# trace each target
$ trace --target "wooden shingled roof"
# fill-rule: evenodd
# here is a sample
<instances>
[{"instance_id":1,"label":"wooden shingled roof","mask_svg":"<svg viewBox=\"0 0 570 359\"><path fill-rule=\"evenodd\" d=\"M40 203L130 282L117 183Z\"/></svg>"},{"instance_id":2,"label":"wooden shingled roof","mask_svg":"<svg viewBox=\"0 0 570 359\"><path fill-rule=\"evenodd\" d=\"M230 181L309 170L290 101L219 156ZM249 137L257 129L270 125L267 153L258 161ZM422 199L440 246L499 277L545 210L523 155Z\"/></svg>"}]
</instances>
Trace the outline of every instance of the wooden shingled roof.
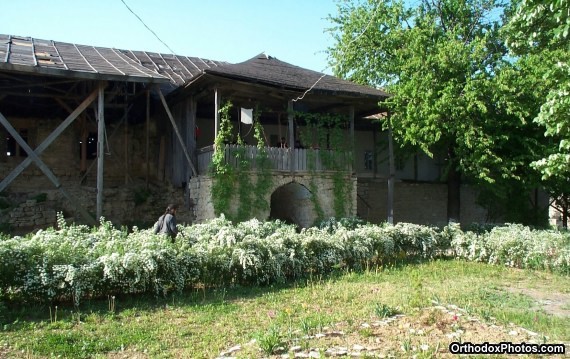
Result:
<instances>
[{"instance_id":1,"label":"wooden shingled roof","mask_svg":"<svg viewBox=\"0 0 570 359\"><path fill-rule=\"evenodd\" d=\"M175 87L180 86L190 81L204 70L214 68L226 63L192 57L164 54L141 51L122 50L111 48L90 46L25 37L0 34L0 70L4 70L79 78L138 82L169 83Z\"/></svg>"},{"instance_id":2,"label":"wooden shingled roof","mask_svg":"<svg viewBox=\"0 0 570 359\"><path fill-rule=\"evenodd\" d=\"M229 64L221 67L205 69L204 73L249 82L264 84L285 89L297 91L305 91L311 88L311 93L329 94L355 96L361 97L362 96L380 99L384 99L390 96L386 92L366 86L361 85L329 75L292 65L265 54L261 54L244 62L236 64Z\"/></svg>"}]
</instances>

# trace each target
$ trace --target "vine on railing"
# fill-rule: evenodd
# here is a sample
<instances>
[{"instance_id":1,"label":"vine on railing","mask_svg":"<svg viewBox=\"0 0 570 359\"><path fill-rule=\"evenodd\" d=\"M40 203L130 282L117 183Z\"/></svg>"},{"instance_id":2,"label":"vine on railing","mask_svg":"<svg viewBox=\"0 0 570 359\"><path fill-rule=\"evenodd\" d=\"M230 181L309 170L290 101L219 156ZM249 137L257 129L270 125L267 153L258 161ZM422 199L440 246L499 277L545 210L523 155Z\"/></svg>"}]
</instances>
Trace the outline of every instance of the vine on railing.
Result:
<instances>
[{"instance_id":1,"label":"vine on railing","mask_svg":"<svg viewBox=\"0 0 570 359\"><path fill-rule=\"evenodd\" d=\"M266 198L272 186L271 166L271 162L269 158L262 126L260 120L261 112L257 106L253 114L254 122L254 134L257 144L257 155L256 159L257 179L255 189L256 196L254 200L253 207L255 210L260 211L268 210L270 207L270 203Z\"/></svg>"},{"instance_id":2,"label":"vine on railing","mask_svg":"<svg viewBox=\"0 0 570 359\"><path fill-rule=\"evenodd\" d=\"M254 136L257 142L257 150L254 158L249 158L243 139L238 136L236 150L225 153L226 144L233 142L233 127L230 121L229 112L232 106L232 102L227 102L220 110L220 129L216 138L212 166L213 185L212 190L212 197L215 215L225 214L226 218L239 222L244 221L269 208L269 203L267 196L272 186L271 165L267 151L260 119L261 112L257 107L253 114L254 128ZM231 206L234 197L238 202L237 213L232 213ZM254 169L257 175L256 183L252 182ZM232 165L235 159L236 167ZM255 169L252 163L255 162Z\"/></svg>"},{"instance_id":3,"label":"vine on railing","mask_svg":"<svg viewBox=\"0 0 570 359\"><path fill-rule=\"evenodd\" d=\"M350 212L352 188L351 175L346 173L352 162L352 144L346 132L349 126L349 121L345 116L327 113L315 113L295 112L295 117L304 120L306 125L300 134L300 141L314 149L319 149L319 158L323 166L332 173L334 201L333 206L336 217L344 217ZM311 199L319 220L324 219L324 212L317 197L316 172L316 152L309 151L307 160L309 169L312 174L309 185L311 193Z\"/></svg>"},{"instance_id":4,"label":"vine on railing","mask_svg":"<svg viewBox=\"0 0 570 359\"><path fill-rule=\"evenodd\" d=\"M214 152L211 167L211 171L213 179L212 192L212 198L215 214L218 216L222 214L229 218L231 216L229 212L231 201L233 196L236 179L236 172L232 165L226 162L225 153L225 144L231 142L232 138L233 127L231 123L229 113L233 105L228 101L219 109L220 119L220 126L218 134L214 140Z\"/></svg>"}]
</instances>

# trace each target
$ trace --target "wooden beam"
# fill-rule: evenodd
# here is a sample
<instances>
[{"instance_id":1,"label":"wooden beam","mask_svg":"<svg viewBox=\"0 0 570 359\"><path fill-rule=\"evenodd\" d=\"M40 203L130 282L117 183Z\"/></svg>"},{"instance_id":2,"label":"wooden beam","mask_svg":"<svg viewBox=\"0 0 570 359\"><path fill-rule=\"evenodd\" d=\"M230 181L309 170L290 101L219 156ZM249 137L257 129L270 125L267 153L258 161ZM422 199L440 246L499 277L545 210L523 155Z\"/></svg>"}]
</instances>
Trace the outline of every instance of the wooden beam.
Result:
<instances>
[{"instance_id":1,"label":"wooden beam","mask_svg":"<svg viewBox=\"0 0 570 359\"><path fill-rule=\"evenodd\" d=\"M391 122L390 113L387 117L388 125L389 163L388 191L388 208L387 221L390 225L394 223L394 192L395 170L395 165L393 145L393 140Z\"/></svg>"},{"instance_id":2,"label":"wooden beam","mask_svg":"<svg viewBox=\"0 0 570 359\"><path fill-rule=\"evenodd\" d=\"M217 138L220 126L220 113L219 115L220 107L220 103L221 99L220 98L220 94L218 88L214 88L214 128L215 126L214 133L214 138Z\"/></svg>"},{"instance_id":3,"label":"wooden beam","mask_svg":"<svg viewBox=\"0 0 570 359\"><path fill-rule=\"evenodd\" d=\"M36 163L36 164L40 169L48 178L53 184L81 214L86 220L92 224L95 224L95 221L83 207L64 189L57 178L49 168L38 156L20 135L12 126L8 120L0 113L0 122L7 130L10 135L14 138L21 148L23 148L27 153L29 158Z\"/></svg>"},{"instance_id":4,"label":"wooden beam","mask_svg":"<svg viewBox=\"0 0 570 359\"><path fill-rule=\"evenodd\" d=\"M104 159L105 131L104 108L104 87L100 85L98 93L98 109L97 116L98 130L97 137L98 135L97 144L97 192L96 215L98 221L100 221L103 212L104 170Z\"/></svg>"},{"instance_id":5,"label":"wooden beam","mask_svg":"<svg viewBox=\"0 0 570 359\"><path fill-rule=\"evenodd\" d=\"M294 126L294 118L293 105L293 101L289 100L288 103L288 117L289 137L289 141L288 143L290 155L290 172L293 173L296 171L296 161L294 148L295 143Z\"/></svg>"},{"instance_id":6,"label":"wooden beam","mask_svg":"<svg viewBox=\"0 0 570 359\"><path fill-rule=\"evenodd\" d=\"M160 98L164 108L172 125L176 135L186 157L188 164L192 171L192 176L197 176L197 172L195 167L191 159L186 146L182 138L173 116L163 95L159 87L156 87Z\"/></svg>"},{"instance_id":7,"label":"wooden beam","mask_svg":"<svg viewBox=\"0 0 570 359\"><path fill-rule=\"evenodd\" d=\"M146 161L146 189L150 188L149 187L150 165L149 159L150 153L150 148L149 150L150 144L150 91L148 88L146 91L146 151L145 155Z\"/></svg>"},{"instance_id":8,"label":"wooden beam","mask_svg":"<svg viewBox=\"0 0 570 359\"><path fill-rule=\"evenodd\" d=\"M190 150L190 154L193 161L197 163L196 148L197 148L196 133L196 118L197 104L193 97L194 96L190 96L186 104L186 109L185 109L187 125L187 140L188 146Z\"/></svg>"},{"instance_id":9,"label":"wooden beam","mask_svg":"<svg viewBox=\"0 0 570 359\"><path fill-rule=\"evenodd\" d=\"M96 89L49 135L36 149L35 154L39 157L45 149L78 117L95 99L99 90ZM32 163L32 158L28 156L22 163L12 170L12 172L7 176L4 179L0 184L0 193L4 190L20 173ZM101 86L105 86L103 83Z\"/></svg>"},{"instance_id":10,"label":"wooden beam","mask_svg":"<svg viewBox=\"0 0 570 359\"><path fill-rule=\"evenodd\" d=\"M355 130L354 125L355 111L354 106L351 105L349 108L350 133L350 146L352 155L351 168L351 172L354 172L356 169L355 163L356 159L355 142Z\"/></svg>"},{"instance_id":11,"label":"wooden beam","mask_svg":"<svg viewBox=\"0 0 570 359\"><path fill-rule=\"evenodd\" d=\"M128 109L127 105L125 101L124 108L125 125L124 130L124 166L125 176L124 181L125 179L125 185L128 185L129 181L129 167L128 146L128 141L129 137L128 134L129 130L128 121ZM126 101L126 96L125 94L125 99Z\"/></svg>"},{"instance_id":12,"label":"wooden beam","mask_svg":"<svg viewBox=\"0 0 570 359\"><path fill-rule=\"evenodd\" d=\"M118 122L113 131L108 137L107 135L107 141L109 141L113 138L114 138L116 134L119 130L126 118L124 115ZM93 160L82 177L79 181L79 183L83 183L83 182L89 173L97 162ZM129 105L128 110L127 108L127 112L128 114L133 105ZM112 149L111 150L112 153L118 156L116 152ZM128 177L132 180L132 178Z\"/></svg>"}]
</instances>

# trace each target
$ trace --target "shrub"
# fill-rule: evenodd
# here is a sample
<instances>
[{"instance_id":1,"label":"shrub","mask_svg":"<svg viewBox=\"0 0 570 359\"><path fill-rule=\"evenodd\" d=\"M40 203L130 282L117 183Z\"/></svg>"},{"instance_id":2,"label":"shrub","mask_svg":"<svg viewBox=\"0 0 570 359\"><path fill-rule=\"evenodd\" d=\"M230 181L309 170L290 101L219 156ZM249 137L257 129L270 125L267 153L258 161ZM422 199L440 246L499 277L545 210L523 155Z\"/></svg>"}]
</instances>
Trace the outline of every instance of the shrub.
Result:
<instances>
[{"instance_id":1,"label":"shrub","mask_svg":"<svg viewBox=\"0 0 570 359\"><path fill-rule=\"evenodd\" d=\"M71 299L78 305L86 296L104 296L113 294L150 292L159 295L198 285L209 286L249 286L266 285L313 276L327 275L337 270L360 270L387 262L412 256L427 258L444 253L451 253L458 258L514 267L550 270L570 275L570 234L554 231L539 231L518 225L499 226L485 231L462 231L457 224L439 228L401 223L394 225L373 225L352 221L335 220L320 228L309 228L297 233L295 227L278 221L260 222L254 219L234 225L222 216L202 224L179 228L180 236L173 244L168 237L153 234L151 229L141 230L134 227L131 233L124 229L118 229L102 218L100 226L92 228L80 225L67 225L60 214L57 229L52 228L22 237L0 237L0 299L17 298L38 301L51 301L55 299Z\"/></svg>"}]
</instances>

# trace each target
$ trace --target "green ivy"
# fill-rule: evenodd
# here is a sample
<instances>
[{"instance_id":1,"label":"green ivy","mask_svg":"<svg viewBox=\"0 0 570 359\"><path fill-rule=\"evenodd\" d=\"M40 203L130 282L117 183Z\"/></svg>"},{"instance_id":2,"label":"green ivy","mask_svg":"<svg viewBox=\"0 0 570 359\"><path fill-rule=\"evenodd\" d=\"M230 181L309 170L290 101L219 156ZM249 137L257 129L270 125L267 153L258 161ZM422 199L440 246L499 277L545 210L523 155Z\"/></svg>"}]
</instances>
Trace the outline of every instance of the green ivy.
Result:
<instances>
[{"instance_id":1,"label":"green ivy","mask_svg":"<svg viewBox=\"0 0 570 359\"><path fill-rule=\"evenodd\" d=\"M212 174L214 181L212 193L215 215L223 214L229 219L239 222L252 218L258 213L269 208L269 204L266 197L272 187L271 165L265 145L262 126L259 119L261 112L257 107L254 113L254 124L255 138L257 142L257 153L255 159L248 158L246 148L242 138L238 136L236 149L229 152L230 159L225 159L225 145L233 140L233 127L230 121L229 113L232 106L231 102L227 102L220 110L221 119L219 132L215 140L215 146L212 164ZM235 196L239 203L236 214L230 212L231 204ZM255 171L258 179L253 184L253 161L255 161ZM231 164L236 162L237 166Z\"/></svg>"},{"instance_id":2,"label":"green ivy","mask_svg":"<svg viewBox=\"0 0 570 359\"><path fill-rule=\"evenodd\" d=\"M272 186L271 164L266 147L264 139L263 128L259 120L261 112L257 107L254 113L254 134L257 144L257 148L256 167L258 172L257 175L257 180L255 188L255 196L253 208L258 211L268 210L270 206L266 198Z\"/></svg>"},{"instance_id":3,"label":"green ivy","mask_svg":"<svg viewBox=\"0 0 570 359\"><path fill-rule=\"evenodd\" d=\"M327 170L332 171L333 189L334 200L333 205L336 217L345 217L350 210L349 206L351 202L352 186L349 175L345 173L352 163L352 142L347 137L346 130L349 125L348 119L342 115L327 113L312 113L296 112L294 117L304 120L306 125L300 135L301 142L315 149L319 149L318 153L322 164ZM315 152L308 151L308 168L312 175L309 185L311 193L311 200L314 206L318 221L323 220L324 214L317 197L318 190L315 181L317 177L316 166L317 157Z\"/></svg>"},{"instance_id":4,"label":"green ivy","mask_svg":"<svg viewBox=\"0 0 570 359\"><path fill-rule=\"evenodd\" d=\"M233 196L236 179L236 172L232 166L226 162L225 155L225 144L231 142L232 138L233 127L230 120L230 111L233 106L231 102L226 102L224 106L219 110L220 118L220 126L218 134L214 141L214 152L211 167L211 173L213 178L212 193L212 198L215 215L225 214L227 218L232 218L229 212L231 201Z\"/></svg>"}]
</instances>

